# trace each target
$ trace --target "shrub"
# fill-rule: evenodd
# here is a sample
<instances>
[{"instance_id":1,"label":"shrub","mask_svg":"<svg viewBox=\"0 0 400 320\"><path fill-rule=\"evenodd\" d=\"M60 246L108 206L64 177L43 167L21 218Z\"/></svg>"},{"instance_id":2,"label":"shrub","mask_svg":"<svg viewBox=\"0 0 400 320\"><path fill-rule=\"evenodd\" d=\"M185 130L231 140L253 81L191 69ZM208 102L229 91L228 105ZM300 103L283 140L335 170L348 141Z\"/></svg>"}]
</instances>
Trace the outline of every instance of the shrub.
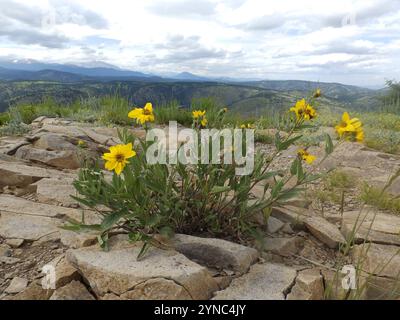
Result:
<instances>
[{"instance_id":1,"label":"shrub","mask_svg":"<svg viewBox=\"0 0 400 320\"><path fill-rule=\"evenodd\" d=\"M149 149L154 147L156 142L147 142L136 138L125 130L119 133L124 144L111 147L109 153L103 154L106 169L115 171L112 180L106 178L99 165L83 168L74 184L80 196L74 198L90 208L96 209L103 208L99 213L102 218L102 224L94 226L85 225L83 221L75 221L67 228L77 230L84 228L94 228L100 232L99 240L102 247L106 249L109 235L116 232L128 234L132 241L142 240L144 244L140 257L148 246L157 242L156 233L168 236L176 232L217 236L226 238L240 242L245 241L250 237L263 238L255 217L261 213L267 219L274 204L283 203L304 189L304 185L320 177L307 173L302 166L302 160L313 161L314 157L305 152L294 160L288 172L270 170L270 165L273 159L302 136L295 134L303 128L306 120L301 113L296 112L297 117L292 119L292 131L284 140L278 133L275 137L276 152L268 157L258 152L254 160L254 170L246 176L236 175L236 170L239 166L234 160L232 164L223 162L216 164L197 164L185 165L180 162L173 164L149 163L146 154ZM202 121L209 118L208 110L212 110L213 121L218 124L218 117L223 117L223 113L215 109L213 105L206 106L203 102L194 105L202 109L193 113L194 118L192 127L198 130L207 123ZM153 112L149 104L145 108L131 113L131 117L151 121L149 115ZM253 188L258 185L264 185L264 192L255 197ZM330 140L325 151L330 154L332 144ZM294 176L296 181L295 185L288 186L289 180L293 181ZM247 141L242 140L242 148L246 147ZM178 148L181 152L185 150L183 145ZM143 123L147 131L149 123ZM234 150L236 145L229 148Z\"/></svg>"}]
</instances>

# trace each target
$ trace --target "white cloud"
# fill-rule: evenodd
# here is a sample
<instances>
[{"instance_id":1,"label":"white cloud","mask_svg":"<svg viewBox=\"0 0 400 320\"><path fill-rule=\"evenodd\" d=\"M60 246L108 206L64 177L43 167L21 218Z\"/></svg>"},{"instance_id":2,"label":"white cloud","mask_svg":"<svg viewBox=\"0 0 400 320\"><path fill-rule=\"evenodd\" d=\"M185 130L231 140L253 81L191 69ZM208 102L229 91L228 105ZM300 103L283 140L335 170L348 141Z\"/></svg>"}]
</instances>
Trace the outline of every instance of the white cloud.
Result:
<instances>
[{"instance_id":1,"label":"white cloud","mask_svg":"<svg viewBox=\"0 0 400 320\"><path fill-rule=\"evenodd\" d=\"M397 78L400 67L400 0L341 0L331 1L309 0L164 0L134 1L110 0L32 0L28 2L20 0L0 0L0 55L59 62L87 62L99 60L122 67L148 72L165 72L188 71L210 76L253 77L268 79L300 79L343 82L364 85L384 84L384 78Z\"/></svg>"}]
</instances>

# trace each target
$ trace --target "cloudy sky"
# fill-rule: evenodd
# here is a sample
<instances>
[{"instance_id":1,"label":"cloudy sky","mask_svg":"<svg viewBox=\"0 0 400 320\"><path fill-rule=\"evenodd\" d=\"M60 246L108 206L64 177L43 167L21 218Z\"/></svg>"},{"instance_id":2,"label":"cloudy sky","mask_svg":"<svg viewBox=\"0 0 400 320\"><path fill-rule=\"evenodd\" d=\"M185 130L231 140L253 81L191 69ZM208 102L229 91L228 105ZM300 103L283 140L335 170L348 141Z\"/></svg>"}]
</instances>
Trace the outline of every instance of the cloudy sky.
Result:
<instances>
[{"instance_id":1,"label":"cloudy sky","mask_svg":"<svg viewBox=\"0 0 400 320\"><path fill-rule=\"evenodd\" d=\"M385 79L400 79L400 0L223 0L148 0L144 1L112 0L0 0L0 58L15 59L31 59L49 62L74 63L89 65L102 62L133 70L161 74L175 73L186 71L201 75L265 79L300 79L320 81L333 81L366 86L378 86L384 84Z\"/></svg>"}]
</instances>

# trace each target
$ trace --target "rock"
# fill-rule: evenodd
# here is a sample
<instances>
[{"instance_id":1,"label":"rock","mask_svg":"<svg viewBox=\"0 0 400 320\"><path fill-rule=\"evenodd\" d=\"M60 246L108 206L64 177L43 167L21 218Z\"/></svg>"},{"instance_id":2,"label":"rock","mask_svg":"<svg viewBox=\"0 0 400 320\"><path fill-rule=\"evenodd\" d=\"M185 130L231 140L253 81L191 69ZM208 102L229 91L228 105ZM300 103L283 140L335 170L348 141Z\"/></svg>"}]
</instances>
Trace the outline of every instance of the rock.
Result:
<instances>
[{"instance_id":1,"label":"rock","mask_svg":"<svg viewBox=\"0 0 400 320\"><path fill-rule=\"evenodd\" d=\"M307 209L311 205L312 201L310 200L305 199L305 197L303 196L301 197L296 197L289 199L285 201L285 205L297 207Z\"/></svg>"},{"instance_id":2,"label":"rock","mask_svg":"<svg viewBox=\"0 0 400 320\"><path fill-rule=\"evenodd\" d=\"M0 160L0 187L8 186L11 187L25 187L40 180L40 179L45 178L55 177L60 178L64 178L68 177L73 178L77 175L69 175L60 171L52 169L43 168L34 166L30 166L25 163L18 161L17 162L14 157L13 161L4 161Z\"/></svg>"},{"instance_id":3,"label":"rock","mask_svg":"<svg viewBox=\"0 0 400 320\"><path fill-rule=\"evenodd\" d=\"M239 273L243 273L247 271L252 264L258 259L258 253L255 249L244 246L220 239L210 238L202 238L181 234L177 234L174 239L174 246L175 250L183 254L190 259L207 266L219 269L223 269L232 270Z\"/></svg>"},{"instance_id":4,"label":"rock","mask_svg":"<svg viewBox=\"0 0 400 320\"><path fill-rule=\"evenodd\" d=\"M36 282L32 282L26 289L19 293L13 296L10 296L9 300L48 300L52 294L54 290L45 290Z\"/></svg>"},{"instance_id":5,"label":"rock","mask_svg":"<svg viewBox=\"0 0 400 320\"><path fill-rule=\"evenodd\" d=\"M72 184L74 180L73 179L47 178L39 181L35 183L36 189L36 193L38 201L43 203L52 204L60 204L66 207L77 207L79 203L70 196L78 194L76 190Z\"/></svg>"},{"instance_id":6,"label":"rock","mask_svg":"<svg viewBox=\"0 0 400 320\"><path fill-rule=\"evenodd\" d=\"M82 131L80 127L76 126L63 126L55 125L46 121L44 121L48 123L43 123L43 125L40 129L33 132L33 135L43 134L48 132L58 134L69 137L72 137L78 139L84 139L86 138L86 134Z\"/></svg>"},{"instance_id":7,"label":"rock","mask_svg":"<svg viewBox=\"0 0 400 320\"><path fill-rule=\"evenodd\" d=\"M44 119L48 118L45 116L41 116L37 118L32 121L32 124L37 125L42 123Z\"/></svg>"},{"instance_id":8,"label":"rock","mask_svg":"<svg viewBox=\"0 0 400 320\"><path fill-rule=\"evenodd\" d=\"M248 273L238 278L234 279L229 287L221 291L218 291L212 300L284 300L287 292L293 284L296 277L296 270L286 266L270 263L253 265Z\"/></svg>"},{"instance_id":9,"label":"rock","mask_svg":"<svg viewBox=\"0 0 400 320\"><path fill-rule=\"evenodd\" d=\"M284 223L278 219L277 219L273 217L269 217L267 224L267 228L268 232L272 234L277 232L281 229L282 229L285 223Z\"/></svg>"},{"instance_id":10,"label":"rock","mask_svg":"<svg viewBox=\"0 0 400 320\"><path fill-rule=\"evenodd\" d=\"M3 264L12 265L17 263L21 261L19 258L9 257L0 256L0 265Z\"/></svg>"},{"instance_id":11,"label":"rock","mask_svg":"<svg viewBox=\"0 0 400 320\"><path fill-rule=\"evenodd\" d=\"M81 165L76 152L71 150L61 151L49 151L35 148L31 146L24 146L19 148L15 155L19 159L23 159L48 165L53 167L71 169L78 169Z\"/></svg>"},{"instance_id":12,"label":"rock","mask_svg":"<svg viewBox=\"0 0 400 320\"><path fill-rule=\"evenodd\" d=\"M66 260L64 255L60 255L62 256L57 257L51 261L48 265L50 265L54 267L56 278L55 288L57 289L63 286L64 286L74 280L79 280L82 278L81 277L77 270Z\"/></svg>"},{"instance_id":13,"label":"rock","mask_svg":"<svg viewBox=\"0 0 400 320\"><path fill-rule=\"evenodd\" d=\"M290 238L265 238L264 247L264 251L270 252L283 256L290 256L297 253L301 248L302 244L305 240L300 237L294 237Z\"/></svg>"},{"instance_id":14,"label":"rock","mask_svg":"<svg viewBox=\"0 0 400 320\"><path fill-rule=\"evenodd\" d=\"M50 298L50 300L95 300L93 296L90 294L86 288L81 282L77 281L72 281L72 282L56 290L55 291Z\"/></svg>"},{"instance_id":15,"label":"rock","mask_svg":"<svg viewBox=\"0 0 400 320\"><path fill-rule=\"evenodd\" d=\"M7 244L11 247L14 248L18 248L22 246L24 242L24 239L6 239L5 242Z\"/></svg>"},{"instance_id":16,"label":"rock","mask_svg":"<svg viewBox=\"0 0 400 320\"><path fill-rule=\"evenodd\" d=\"M339 271L335 271L326 269L321 269L321 274L323 275L325 286L324 294L325 300L347 300L349 295L352 290L350 289L348 290L343 288L342 282L345 275Z\"/></svg>"},{"instance_id":17,"label":"rock","mask_svg":"<svg viewBox=\"0 0 400 320\"><path fill-rule=\"evenodd\" d=\"M0 235L4 238L12 238L23 239L31 241L35 241L40 239L48 235L58 232L58 226L60 224L57 219L53 219L41 216L22 215L16 214L6 213L8 214L2 213L0 217Z\"/></svg>"},{"instance_id":18,"label":"rock","mask_svg":"<svg viewBox=\"0 0 400 320\"><path fill-rule=\"evenodd\" d=\"M22 291L26 288L28 284L28 280L24 278L16 277L12 279L9 285L5 290L5 292L10 294L14 294L18 293Z\"/></svg>"},{"instance_id":19,"label":"rock","mask_svg":"<svg viewBox=\"0 0 400 320\"><path fill-rule=\"evenodd\" d=\"M101 145L108 146L109 146L121 143L121 142L118 137L114 137L96 132L91 128L86 128L82 127L81 130L93 141Z\"/></svg>"},{"instance_id":20,"label":"rock","mask_svg":"<svg viewBox=\"0 0 400 320\"><path fill-rule=\"evenodd\" d=\"M61 230L60 233L61 237L60 239L62 244L70 248L76 249L79 248L91 246L97 243L98 233L94 232L87 231L81 232L77 232L65 230Z\"/></svg>"},{"instance_id":21,"label":"rock","mask_svg":"<svg viewBox=\"0 0 400 320\"><path fill-rule=\"evenodd\" d=\"M355 243L359 244L365 241L369 241L377 243L393 245L400 245L400 217L379 212L372 209L367 209L364 211L351 211L343 213L342 227L341 231L347 239L353 239Z\"/></svg>"},{"instance_id":22,"label":"rock","mask_svg":"<svg viewBox=\"0 0 400 320\"><path fill-rule=\"evenodd\" d=\"M293 234L295 233L293 229L292 228L290 223L285 223L281 231L287 234Z\"/></svg>"},{"instance_id":23,"label":"rock","mask_svg":"<svg viewBox=\"0 0 400 320\"><path fill-rule=\"evenodd\" d=\"M400 158L398 155L390 155L382 153L378 151L367 148L364 145L357 143L346 142L337 146L334 151L321 165L321 169L326 169L341 168L341 170L358 177L362 177L367 183L376 187L380 188L384 187L389 180L398 169L399 168ZM400 179L396 178L390 187L385 190L395 196L399 196L400 187Z\"/></svg>"},{"instance_id":24,"label":"rock","mask_svg":"<svg viewBox=\"0 0 400 320\"><path fill-rule=\"evenodd\" d=\"M143 291L143 284L150 280L158 280L146 283L151 288L147 291L155 294L154 298L163 297L170 299L181 298L183 290L193 299L207 299L211 297L212 293L218 289L218 285L205 268L191 261L181 254L173 250L162 250L154 247L150 248L143 259L138 261L137 257L142 247L141 243L130 243L126 237L112 237L109 244L110 249L108 253L95 246L67 251L67 259L80 273L95 293L100 298L106 294L111 293L121 296L137 296L136 290ZM164 280L172 280L176 286L167 285ZM152 300L153 296L149 295L144 298ZM159 291L156 284L160 284ZM168 288L168 292L161 291Z\"/></svg>"},{"instance_id":25,"label":"rock","mask_svg":"<svg viewBox=\"0 0 400 320\"><path fill-rule=\"evenodd\" d=\"M12 251L10 247L6 244L0 244L0 257L10 257L12 255Z\"/></svg>"},{"instance_id":26,"label":"rock","mask_svg":"<svg viewBox=\"0 0 400 320\"><path fill-rule=\"evenodd\" d=\"M18 141L12 142L4 145L1 143L5 141L0 141L0 153L8 155L14 155L17 150L20 148L20 147L31 144L27 141L26 140L22 140Z\"/></svg>"},{"instance_id":27,"label":"rock","mask_svg":"<svg viewBox=\"0 0 400 320\"><path fill-rule=\"evenodd\" d=\"M305 225L310 232L318 239L324 243L330 248L334 249L339 247L340 243L341 244L347 243L343 236L335 225L327 221L321 217L313 216L315 217L310 217L305 220Z\"/></svg>"},{"instance_id":28,"label":"rock","mask_svg":"<svg viewBox=\"0 0 400 320\"><path fill-rule=\"evenodd\" d=\"M367 299L387 299L400 298L400 294L398 290L400 287L399 283L400 271L400 248L396 246L373 244L362 244L354 247L351 252L352 261L354 265L361 269L360 276L365 282L365 294Z\"/></svg>"},{"instance_id":29,"label":"rock","mask_svg":"<svg viewBox=\"0 0 400 320\"><path fill-rule=\"evenodd\" d=\"M135 286L134 290L129 291L121 295L120 298L126 300L169 300L172 298L175 300L188 300L192 299L187 290L180 285L171 280L160 278L156 279L149 279Z\"/></svg>"},{"instance_id":30,"label":"rock","mask_svg":"<svg viewBox=\"0 0 400 320\"><path fill-rule=\"evenodd\" d=\"M324 288L323 277L318 269L307 269L309 270L300 271L297 276L295 284L287 298L290 300L324 300Z\"/></svg>"},{"instance_id":31,"label":"rock","mask_svg":"<svg viewBox=\"0 0 400 320\"><path fill-rule=\"evenodd\" d=\"M284 222L288 222L292 224L293 227L299 229L303 229L304 227L304 220L308 217L313 215L312 211L308 209L301 208L290 206L286 206L284 207L273 207L272 210L271 215L276 218Z\"/></svg>"},{"instance_id":32,"label":"rock","mask_svg":"<svg viewBox=\"0 0 400 320\"><path fill-rule=\"evenodd\" d=\"M340 213L325 213L323 218L327 220L329 222L335 225L339 225L340 227L342 220L342 214Z\"/></svg>"},{"instance_id":33,"label":"rock","mask_svg":"<svg viewBox=\"0 0 400 320\"><path fill-rule=\"evenodd\" d=\"M43 177L40 175L35 175L34 169L32 173L31 167L15 163L9 162L0 161L0 187L13 186L24 187L41 179Z\"/></svg>"},{"instance_id":34,"label":"rock","mask_svg":"<svg viewBox=\"0 0 400 320\"><path fill-rule=\"evenodd\" d=\"M11 213L23 215L64 219L71 219L81 221L82 215L82 210L57 206L35 202L31 201L21 198L9 195L0 194L0 213ZM93 224L99 223L100 219L95 213L89 210L84 210L86 223ZM10 238L16 238L15 236Z\"/></svg>"},{"instance_id":35,"label":"rock","mask_svg":"<svg viewBox=\"0 0 400 320\"><path fill-rule=\"evenodd\" d=\"M43 149L49 151L63 151L68 150L75 151L76 153L77 149L76 146L71 143L72 142L67 141L67 137L64 136L59 134L44 134L40 136L38 140L34 141L33 146L36 148Z\"/></svg>"}]
</instances>

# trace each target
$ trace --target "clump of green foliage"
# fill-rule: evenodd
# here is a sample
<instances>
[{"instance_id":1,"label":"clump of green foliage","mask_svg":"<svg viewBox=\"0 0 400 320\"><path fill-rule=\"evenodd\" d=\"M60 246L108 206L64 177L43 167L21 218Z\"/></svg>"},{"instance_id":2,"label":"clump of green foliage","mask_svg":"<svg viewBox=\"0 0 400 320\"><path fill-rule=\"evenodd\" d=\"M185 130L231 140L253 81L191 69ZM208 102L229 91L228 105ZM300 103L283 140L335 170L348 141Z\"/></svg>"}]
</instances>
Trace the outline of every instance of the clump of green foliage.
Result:
<instances>
[{"instance_id":1,"label":"clump of green foliage","mask_svg":"<svg viewBox=\"0 0 400 320\"><path fill-rule=\"evenodd\" d=\"M323 209L324 204L330 202L335 204L339 204L343 205L345 193L348 190L355 187L357 185L357 181L351 176L345 172L337 169L327 175L323 177L322 183L322 187L317 190L314 194L321 204Z\"/></svg>"},{"instance_id":2,"label":"clump of green foliage","mask_svg":"<svg viewBox=\"0 0 400 320\"><path fill-rule=\"evenodd\" d=\"M180 124L184 126L190 126L192 122L192 118L189 110L180 107L178 101L173 101L162 105L156 108L154 112L156 121L159 124L167 124L171 121L176 121Z\"/></svg>"},{"instance_id":3,"label":"clump of green foliage","mask_svg":"<svg viewBox=\"0 0 400 320\"><path fill-rule=\"evenodd\" d=\"M254 170L247 175L237 175L236 169L242 166L234 161L232 163L206 164L201 163L184 165L179 160L177 164L149 163L146 155L149 148L154 148L154 143L135 138L125 130L120 132L120 139L124 144L120 146L124 150L130 146L135 146L135 156L130 155L129 162L115 170L112 180L107 179L99 166L89 166L81 170L74 184L79 196L73 197L86 206L96 210L99 206L103 208L100 214L102 221L101 225L92 226L76 221L67 228L74 230L90 228L98 230L100 244L106 249L109 236L115 232L126 233L132 241L143 241L144 245L140 257L156 240L155 235L171 236L175 232L221 237L236 241L242 242L254 237L262 242L263 234L254 216L262 213L267 221L273 204L282 203L304 190L305 185L319 178L319 175L307 173L302 164L304 159L300 156L296 157L287 172L271 169L270 165L280 152L284 151L301 137L299 133L305 126L304 116L298 116L292 121L292 130L284 139L278 133L273 140L277 150L269 158L257 151L254 160ZM206 112L201 117L209 119L209 123L219 125L225 114L225 109L218 110L208 101L195 102L193 107ZM255 197L253 188L258 185L264 185L264 193ZM203 126L195 115L192 127L199 131ZM327 154L333 152L332 143L329 139L326 150ZM247 140L243 136L242 151L246 149ZM177 152L185 152L182 145ZM221 152L225 150L226 146L221 146ZM230 147L232 153L236 146ZM145 129L149 128L146 122Z\"/></svg>"},{"instance_id":4,"label":"clump of green foliage","mask_svg":"<svg viewBox=\"0 0 400 320\"><path fill-rule=\"evenodd\" d=\"M400 214L400 198L391 195L387 192L379 188L365 184L362 187L360 198L363 202L367 204L375 207L379 209L388 211L394 214Z\"/></svg>"}]
</instances>

